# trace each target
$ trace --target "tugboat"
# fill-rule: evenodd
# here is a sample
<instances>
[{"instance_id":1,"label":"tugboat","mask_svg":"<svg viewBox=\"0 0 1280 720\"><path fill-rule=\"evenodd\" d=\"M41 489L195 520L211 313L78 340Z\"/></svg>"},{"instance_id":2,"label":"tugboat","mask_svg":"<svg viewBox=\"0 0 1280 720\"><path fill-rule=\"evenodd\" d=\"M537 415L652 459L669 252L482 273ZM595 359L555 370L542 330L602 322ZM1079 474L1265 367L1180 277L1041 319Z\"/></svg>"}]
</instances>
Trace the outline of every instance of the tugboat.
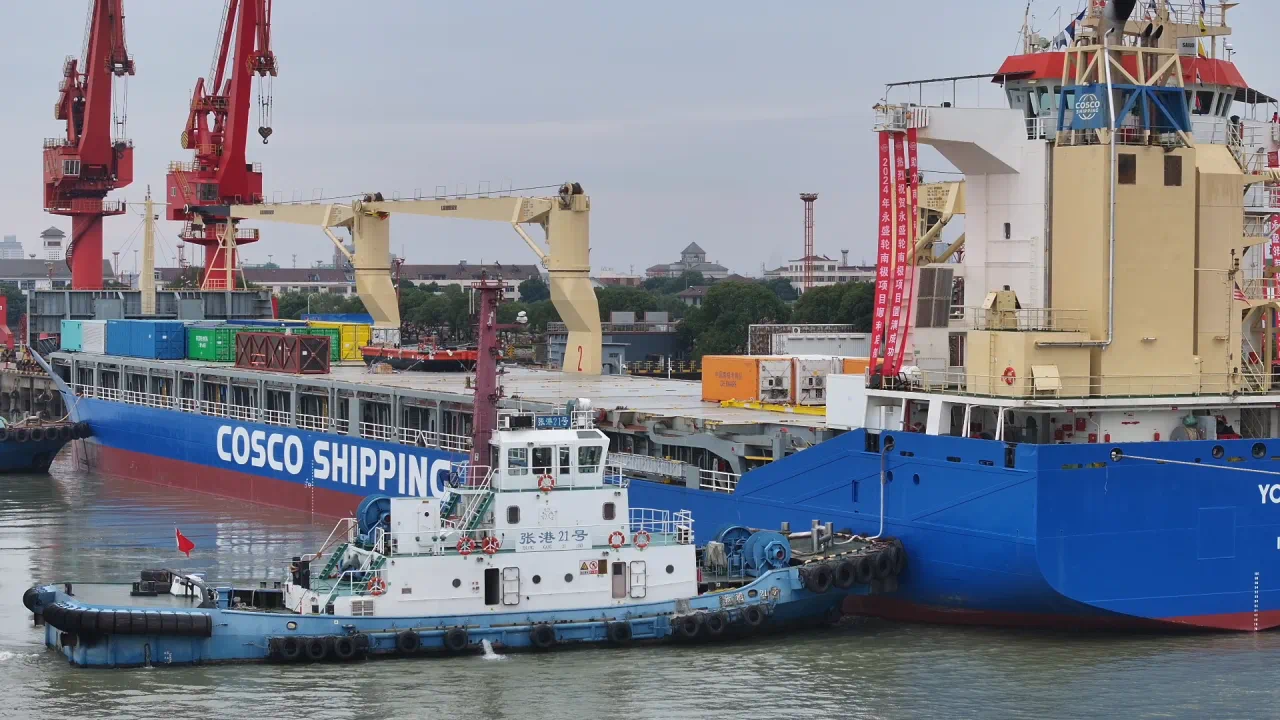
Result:
<instances>
[{"instance_id":1,"label":"tugboat","mask_svg":"<svg viewBox=\"0 0 1280 720\"><path fill-rule=\"evenodd\" d=\"M248 661L298 662L412 655L427 651L456 655L488 644L496 648L547 650L561 645L709 639L837 618L847 594L892 591L907 559L900 542L849 537L815 523L811 532L795 533L728 527L704 548L695 550L692 514L630 507L627 478L604 463L608 439L594 424L589 402L576 400L569 415L539 415L504 410L488 447L487 464L456 464L444 479L450 489L443 498L370 496L361 503L355 517L342 520L317 552L294 556L282 581L246 589L209 584L198 576L166 571L144 571L147 582L198 587L196 608L99 606L80 603L67 586L44 585L26 590L24 603L45 626L45 642L80 667L115 667Z\"/></svg>"},{"instance_id":2,"label":"tugboat","mask_svg":"<svg viewBox=\"0 0 1280 720\"><path fill-rule=\"evenodd\" d=\"M31 417L12 424L0 417L0 473L46 473L58 453L70 440L87 438L90 433L88 423L51 422Z\"/></svg>"}]
</instances>

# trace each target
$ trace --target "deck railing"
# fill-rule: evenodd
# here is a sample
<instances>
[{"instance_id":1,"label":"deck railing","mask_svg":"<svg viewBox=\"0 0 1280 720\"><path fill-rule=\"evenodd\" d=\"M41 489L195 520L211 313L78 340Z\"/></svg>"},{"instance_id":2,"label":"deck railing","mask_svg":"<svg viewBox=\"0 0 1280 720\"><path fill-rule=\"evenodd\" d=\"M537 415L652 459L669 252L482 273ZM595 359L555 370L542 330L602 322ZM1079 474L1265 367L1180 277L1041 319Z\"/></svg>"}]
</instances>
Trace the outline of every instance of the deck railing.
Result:
<instances>
[{"instance_id":1,"label":"deck railing","mask_svg":"<svg viewBox=\"0 0 1280 720\"><path fill-rule=\"evenodd\" d=\"M699 470L699 485L701 489L719 492L734 493L741 476L737 474L728 472L709 470Z\"/></svg>"},{"instance_id":2,"label":"deck railing","mask_svg":"<svg viewBox=\"0 0 1280 720\"><path fill-rule=\"evenodd\" d=\"M882 389L891 390L930 392L981 397L993 397L1023 399L1049 398L1120 397L1179 397L1265 394L1271 392L1264 388L1251 388L1243 374L1162 375L1048 376L1034 377L1031 372L1011 368L998 375L966 372L962 370L944 371L915 370L912 374L883 380Z\"/></svg>"}]
</instances>

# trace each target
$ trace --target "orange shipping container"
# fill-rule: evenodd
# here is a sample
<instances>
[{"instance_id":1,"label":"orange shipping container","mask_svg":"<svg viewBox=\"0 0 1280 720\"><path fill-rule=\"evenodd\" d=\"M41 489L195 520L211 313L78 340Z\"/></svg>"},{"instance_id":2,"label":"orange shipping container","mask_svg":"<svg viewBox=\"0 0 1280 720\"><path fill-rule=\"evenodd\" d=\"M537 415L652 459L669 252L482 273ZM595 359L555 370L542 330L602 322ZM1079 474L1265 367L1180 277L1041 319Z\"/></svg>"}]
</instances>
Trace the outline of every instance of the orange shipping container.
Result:
<instances>
[{"instance_id":1,"label":"orange shipping container","mask_svg":"<svg viewBox=\"0 0 1280 720\"><path fill-rule=\"evenodd\" d=\"M842 358L843 363L842 374L865 374L869 366L870 361L869 358L847 357Z\"/></svg>"},{"instance_id":2,"label":"orange shipping container","mask_svg":"<svg viewBox=\"0 0 1280 720\"><path fill-rule=\"evenodd\" d=\"M703 360L702 395L704 401L720 402L730 400L745 402L775 402L786 403L790 401L791 379L790 359L764 356L705 356Z\"/></svg>"}]
</instances>

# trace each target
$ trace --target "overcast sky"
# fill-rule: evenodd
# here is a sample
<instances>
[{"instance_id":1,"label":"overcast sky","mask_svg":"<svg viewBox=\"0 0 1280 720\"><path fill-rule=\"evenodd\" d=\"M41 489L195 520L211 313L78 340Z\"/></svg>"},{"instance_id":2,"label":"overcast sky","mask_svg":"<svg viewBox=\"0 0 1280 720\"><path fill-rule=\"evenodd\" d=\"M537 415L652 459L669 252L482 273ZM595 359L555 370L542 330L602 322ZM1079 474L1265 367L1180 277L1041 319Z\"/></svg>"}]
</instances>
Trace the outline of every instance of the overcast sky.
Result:
<instances>
[{"instance_id":1,"label":"overcast sky","mask_svg":"<svg viewBox=\"0 0 1280 720\"><path fill-rule=\"evenodd\" d=\"M411 196L416 189L538 186L576 180L592 195L592 265L626 271L673 260L691 240L736 272L753 275L801 254L803 191L817 192L817 249L833 257L847 247L854 262L870 256L874 229L875 148L871 108L889 81L992 71L1017 47L1024 0L959 0L766 2L753 0L647 0L643 2L485 2L276 0L272 43L282 69L274 82L274 134L266 147L251 137L249 159L263 163L268 196L341 195L372 190ZM69 231L70 221L41 211L41 139L63 133L52 114L63 56L80 53L87 0L49 0L42 3L5 2L0 24L0 61L6 69L0 113L0 234L15 234L34 252L39 231L52 224ZM167 161L191 159L178 145L194 80L209 71L223 1L125 0L128 45L139 69L128 85L128 132L136 144L134 184L121 192L128 201L140 201L148 183L162 195ZM392 249L414 262L534 261L514 231L501 225L403 217L393 220ZM1265 33L1280 21L1280 2L1245 0L1233 12L1238 65L1253 87L1275 94L1276 54ZM266 225L262 241L243 252L248 261L308 264L332 257L327 238L315 230ZM108 218L105 250L126 249L121 268L131 271L139 217ZM1046 36L1062 29L1056 3L1039 1L1033 9ZM177 224L164 223L157 264L171 265Z\"/></svg>"}]
</instances>

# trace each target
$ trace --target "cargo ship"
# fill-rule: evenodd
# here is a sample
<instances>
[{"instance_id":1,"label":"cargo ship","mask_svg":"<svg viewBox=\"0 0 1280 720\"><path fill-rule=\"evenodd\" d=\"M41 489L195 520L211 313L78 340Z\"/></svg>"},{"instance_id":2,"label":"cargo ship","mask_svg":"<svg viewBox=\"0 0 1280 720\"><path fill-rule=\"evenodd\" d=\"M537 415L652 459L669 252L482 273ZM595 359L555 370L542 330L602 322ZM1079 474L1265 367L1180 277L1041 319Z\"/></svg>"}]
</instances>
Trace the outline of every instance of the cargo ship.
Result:
<instances>
[{"instance_id":1,"label":"cargo ship","mask_svg":"<svg viewBox=\"0 0 1280 720\"><path fill-rule=\"evenodd\" d=\"M757 360L740 378L744 393L704 400L703 384L654 378L599 376L599 321L564 304L582 289L588 200L573 183L555 198L391 202L368 196L349 207L221 207L221 217L345 224L376 257L386 257L386 217L399 211L542 223L548 237L554 302L571 326L562 370L504 369L501 393L492 378L440 372L372 372L363 364L333 364L327 374L301 375L211 359L142 357L81 350L53 353L48 364L74 414L94 429L85 454L103 472L342 518L366 495L439 496L448 481L447 468L472 454L473 422L494 422L471 408L476 393L506 408L569 415L567 401L588 397L637 504L698 515L700 537L730 524L768 529L821 517L857 534L900 537L912 555L896 592L848 601L846 611L896 619L1048 627L1267 629L1280 624L1280 413L1275 381L1277 288L1272 269L1280 253L1277 101L1248 85L1225 52L1230 7L1158 1L1153 4L1093 3L1054 39L1025 28L1024 48L993 73L890 85L876 109L881 197L876 317L867 372L796 372L796 361ZM922 184L918 145L931 147L963 174L963 180ZM960 82L990 83L1002 92L1006 107L966 107L953 88ZM553 468L558 450L531 447L530 463ZM393 306L385 292L370 303L378 323ZM948 236L947 222L962 215L966 232ZM365 267L361 288L388 280ZM810 405L798 402L797 376L808 385ZM704 362L704 384L716 375Z\"/></svg>"}]
</instances>

